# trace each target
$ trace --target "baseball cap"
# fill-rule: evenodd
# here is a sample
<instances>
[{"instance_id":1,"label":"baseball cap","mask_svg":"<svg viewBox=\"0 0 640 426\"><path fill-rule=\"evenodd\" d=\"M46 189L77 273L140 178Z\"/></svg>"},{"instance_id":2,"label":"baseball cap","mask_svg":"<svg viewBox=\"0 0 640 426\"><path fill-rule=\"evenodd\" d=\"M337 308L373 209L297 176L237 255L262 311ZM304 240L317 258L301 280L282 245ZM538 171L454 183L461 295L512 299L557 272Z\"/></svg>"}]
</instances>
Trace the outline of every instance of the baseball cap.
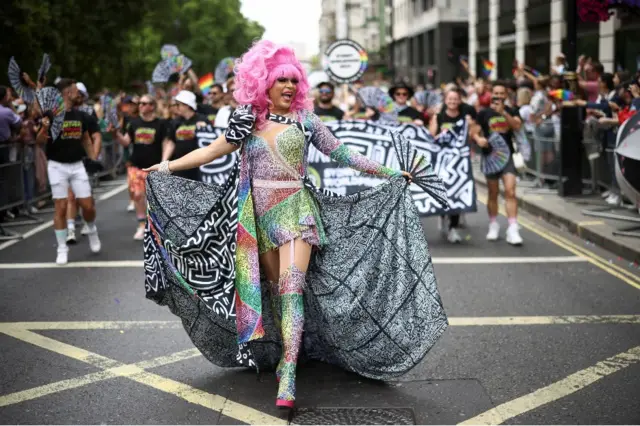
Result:
<instances>
[{"instance_id":1,"label":"baseball cap","mask_svg":"<svg viewBox=\"0 0 640 426\"><path fill-rule=\"evenodd\" d=\"M188 106L194 110L194 112L197 108L196 97L194 93L190 91L182 90L175 96L175 100Z\"/></svg>"},{"instance_id":2,"label":"baseball cap","mask_svg":"<svg viewBox=\"0 0 640 426\"><path fill-rule=\"evenodd\" d=\"M88 98L88 92L86 86L81 82L77 82L76 85L77 89L82 93L85 98Z\"/></svg>"}]
</instances>

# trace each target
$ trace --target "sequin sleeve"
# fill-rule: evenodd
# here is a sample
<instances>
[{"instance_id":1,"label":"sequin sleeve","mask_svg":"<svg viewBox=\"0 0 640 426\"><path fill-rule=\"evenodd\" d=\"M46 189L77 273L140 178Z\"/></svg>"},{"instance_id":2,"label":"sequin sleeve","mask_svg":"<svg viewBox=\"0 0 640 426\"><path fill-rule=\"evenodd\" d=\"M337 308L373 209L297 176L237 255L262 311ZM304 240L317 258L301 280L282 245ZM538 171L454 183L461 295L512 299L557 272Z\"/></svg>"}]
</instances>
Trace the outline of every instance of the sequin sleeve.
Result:
<instances>
[{"instance_id":1,"label":"sequin sleeve","mask_svg":"<svg viewBox=\"0 0 640 426\"><path fill-rule=\"evenodd\" d=\"M311 143L321 152L342 166L349 167L367 174L382 177L391 177L401 175L400 171L394 170L368 158L361 154L352 150L337 139L314 113L311 117L311 121L313 128L311 139Z\"/></svg>"},{"instance_id":2,"label":"sequin sleeve","mask_svg":"<svg viewBox=\"0 0 640 426\"><path fill-rule=\"evenodd\" d=\"M251 105L244 105L236 108L229 121L228 127L225 131L225 137L228 143L235 145L241 145L242 141L251 134L255 121L255 116L252 114Z\"/></svg>"}]
</instances>

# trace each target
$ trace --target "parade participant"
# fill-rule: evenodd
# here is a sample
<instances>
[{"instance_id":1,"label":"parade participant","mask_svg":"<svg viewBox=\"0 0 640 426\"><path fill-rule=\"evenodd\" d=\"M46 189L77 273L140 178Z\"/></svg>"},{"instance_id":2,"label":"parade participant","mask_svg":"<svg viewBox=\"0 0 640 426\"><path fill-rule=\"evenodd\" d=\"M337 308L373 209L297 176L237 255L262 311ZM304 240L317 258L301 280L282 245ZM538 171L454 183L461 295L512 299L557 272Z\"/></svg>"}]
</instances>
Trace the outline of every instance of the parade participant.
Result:
<instances>
[{"instance_id":1,"label":"parade participant","mask_svg":"<svg viewBox=\"0 0 640 426\"><path fill-rule=\"evenodd\" d=\"M67 78L62 78L57 85L64 99L65 111L64 122L61 133L55 141L51 138L49 128L51 123L49 117L43 117L42 122L42 127L37 137L38 143L46 143L46 152L48 160L48 174L55 211L54 216L54 226L57 243L57 254L56 263L62 265L68 263L67 228L66 222L68 203L68 193L71 188L82 210L83 217L89 229L88 237L90 248L93 253L97 253L102 249L95 222L96 211L88 176L83 163L83 159L86 155L91 159L95 160L97 156L89 134L89 126L86 115L74 108L78 95L78 91L75 81Z\"/></svg>"},{"instance_id":2,"label":"parade participant","mask_svg":"<svg viewBox=\"0 0 640 426\"><path fill-rule=\"evenodd\" d=\"M409 101L414 96L414 91L412 87L405 83L398 83L390 88L388 93L394 101L398 110L398 121L401 123L411 123L422 126L424 125L422 114L414 108L409 105Z\"/></svg>"},{"instance_id":3,"label":"parade participant","mask_svg":"<svg viewBox=\"0 0 640 426\"><path fill-rule=\"evenodd\" d=\"M366 376L384 380L404 374L418 363L446 328L446 317L438 294L427 248L407 183L428 176L429 181L422 186L433 198L446 205L445 189L428 166L426 174L392 170L342 145L316 115L309 111L308 84L304 70L291 48L260 40L242 58L236 67L237 87L234 95L239 104L225 133L205 148L201 148L179 159L150 167L146 171L175 172L194 168L241 149L238 168L225 186L214 189L155 173L148 176L149 223L145 237L146 296L168 306L188 323L191 338L209 360L229 367L251 355L257 368L275 367L279 383L276 406L294 407L297 359L301 351L316 359L331 362ZM309 144L338 163L391 181L356 196L326 198L306 179ZM224 287L224 277L233 277L236 336L231 335L228 328L228 311L221 302L230 292L193 301L196 288ZM197 313L204 299L217 305L207 314ZM237 233L223 245L226 228L237 222ZM273 318L262 309L264 296L271 299ZM416 272L406 266L412 262L423 262ZM209 212L211 216L197 216L199 210ZM243 350L236 358L231 348ZM190 268L205 266L207 273ZM378 224L389 231L382 236ZM199 206L208 199L216 204ZM343 351L348 345L358 349Z\"/></svg>"},{"instance_id":4,"label":"parade participant","mask_svg":"<svg viewBox=\"0 0 640 426\"><path fill-rule=\"evenodd\" d=\"M432 116L429 126L429 131L433 136L437 136L451 129L455 126L464 127L464 122L472 120L468 114L469 110L463 112L462 108L461 95L458 87L454 87L446 91L444 100L445 106L440 112ZM459 243L463 240L458 231L460 220L460 214L454 214L449 216L449 228L447 238L450 243ZM444 226L442 226L441 231L445 231Z\"/></svg>"},{"instance_id":5,"label":"parade participant","mask_svg":"<svg viewBox=\"0 0 640 426\"><path fill-rule=\"evenodd\" d=\"M319 92L318 101L318 105L315 107L314 112L322 121L327 121L342 120L344 116L344 112L340 109L333 105L333 103L335 88L333 84L329 82L321 82L317 87Z\"/></svg>"},{"instance_id":6,"label":"parade participant","mask_svg":"<svg viewBox=\"0 0 640 426\"><path fill-rule=\"evenodd\" d=\"M505 102L507 98L507 89L504 83L498 82L493 83L491 107L480 111L477 117L478 129L482 130L483 136L474 131L473 140L488 154L491 149L488 143L487 139L491 133L495 132L501 135L507 144L512 155L515 151L514 146L514 131L518 131L523 124L517 109L506 106ZM506 234L506 241L513 245L521 245L523 241L520 235L517 220L516 180L517 172L511 155L508 162L502 171L494 175L487 175L488 197L487 207L490 223L486 238L490 241L496 241L499 237L500 226L497 221L498 209L499 183L501 179L505 189L505 200L507 216L509 225Z\"/></svg>"},{"instance_id":7,"label":"parade participant","mask_svg":"<svg viewBox=\"0 0 640 426\"><path fill-rule=\"evenodd\" d=\"M233 113L238 105L234 97L235 83L235 77L231 77L227 80L226 87L226 91L223 97L223 99L225 106L221 107L218 112L214 123L215 127L226 128L228 124L230 118Z\"/></svg>"},{"instance_id":8,"label":"parade participant","mask_svg":"<svg viewBox=\"0 0 640 426\"><path fill-rule=\"evenodd\" d=\"M138 116L138 104L139 100L137 96L125 96L122 97L121 107L122 113L120 127L120 131L123 135L127 133L129 124L132 120ZM129 202L127 206L127 212L135 212L134 195L129 191ZM123 161L127 167L128 166L131 153L131 147L123 149Z\"/></svg>"},{"instance_id":9,"label":"parade participant","mask_svg":"<svg viewBox=\"0 0 640 426\"><path fill-rule=\"evenodd\" d=\"M196 133L197 128L206 126L207 122L207 117L197 113L196 95L192 92L182 90L176 95L175 100L177 103L177 111L181 119L175 123L167 136L168 140L167 147L163 151L162 157L163 161L171 159L176 160L199 148ZM196 167L189 170L183 170L175 174L188 179L199 181L201 176L199 168Z\"/></svg>"},{"instance_id":10,"label":"parade participant","mask_svg":"<svg viewBox=\"0 0 640 426\"><path fill-rule=\"evenodd\" d=\"M93 107L87 104L89 97L86 87L81 81L76 84L78 91L78 95L75 101L75 108L86 115L89 134L91 138L94 150L97 155L101 152L102 146L102 135L100 130L99 121ZM70 187L69 191L67 213L67 225L68 231L67 240L67 244L73 245L77 243L75 231L76 217L78 213L78 204L73 192ZM89 174L96 173L101 165L89 161L85 158L83 161L85 165L85 169ZM88 235L89 229L85 222L80 234Z\"/></svg>"},{"instance_id":11,"label":"parade participant","mask_svg":"<svg viewBox=\"0 0 640 426\"><path fill-rule=\"evenodd\" d=\"M131 121L126 134L116 136L119 143L125 147L133 144L132 152L127 170L127 179L129 190L133 195L136 211L138 226L134 235L134 240L143 240L146 221L146 200L145 185L147 174L143 169L161 162L163 150L167 150L169 143L167 139L168 126L166 121L157 117L155 113L156 101L151 95L147 94L140 97L139 108L139 116Z\"/></svg>"}]
</instances>

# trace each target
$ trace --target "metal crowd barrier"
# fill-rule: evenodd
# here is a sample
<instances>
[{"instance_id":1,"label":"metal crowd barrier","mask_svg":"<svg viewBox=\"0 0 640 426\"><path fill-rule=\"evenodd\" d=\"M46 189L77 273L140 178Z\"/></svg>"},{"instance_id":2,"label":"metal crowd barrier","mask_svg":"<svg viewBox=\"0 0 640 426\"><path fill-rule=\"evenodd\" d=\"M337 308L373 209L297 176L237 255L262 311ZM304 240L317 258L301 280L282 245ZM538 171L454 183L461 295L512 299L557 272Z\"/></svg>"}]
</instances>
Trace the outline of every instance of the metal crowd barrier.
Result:
<instances>
[{"instance_id":1,"label":"metal crowd barrier","mask_svg":"<svg viewBox=\"0 0 640 426\"><path fill-rule=\"evenodd\" d=\"M33 151L35 147L18 142L7 143L3 141L0 145L0 215L7 216L15 209L19 210L20 219L8 222L4 219L0 224L0 241L21 239L24 235L6 228L41 223L41 219L31 213L35 195L35 167Z\"/></svg>"},{"instance_id":2,"label":"metal crowd barrier","mask_svg":"<svg viewBox=\"0 0 640 426\"><path fill-rule=\"evenodd\" d=\"M108 141L103 141L101 151L96 162L86 162L87 172L89 175L94 195L107 191L112 186L121 184L121 182L115 182L116 177L122 172L124 153L123 147L114 140Z\"/></svg>"}]
</instances>

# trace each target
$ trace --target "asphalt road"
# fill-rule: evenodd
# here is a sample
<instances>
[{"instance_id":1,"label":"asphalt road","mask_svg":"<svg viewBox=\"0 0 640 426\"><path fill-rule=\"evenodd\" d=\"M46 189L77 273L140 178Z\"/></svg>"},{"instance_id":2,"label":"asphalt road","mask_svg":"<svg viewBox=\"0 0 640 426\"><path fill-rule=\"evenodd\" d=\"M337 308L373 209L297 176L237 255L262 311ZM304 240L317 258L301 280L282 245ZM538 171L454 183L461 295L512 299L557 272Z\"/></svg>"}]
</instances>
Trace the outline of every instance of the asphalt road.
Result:
<instances>
[{"instance_id":1,"label":"asphalt road","mask_svg":"<svg viewBox=\"0 0 640 426\"><path fill-rule=\"evenodd\" d=\"M484 240L487 222L483 204L479 213L467 215L464 243L452 247L439 234L433 217L423 222L434 260L438 283L451 326L420 366L394 383L374 382L323 364L306 364L299 369L297 412L289 417L275 408L276 378L237 369L220 369L206 361L192 345L174 316L144 297L141 243L131 240L135 225L134 215L126 212L127 191L115 185L98 204L98 224L103 245L102 254L90 255L86 238L70 250L70 268L55 267L54 235L45 213L42 223L14 229L29 235L21 241L0 244L1 294L0 309L0 424L211 424L338 423L499 424L640 424L640 269L531 216L522 215L524 247L509 247L504 240L492 244Z\"/></svg>"}]
</instances>

